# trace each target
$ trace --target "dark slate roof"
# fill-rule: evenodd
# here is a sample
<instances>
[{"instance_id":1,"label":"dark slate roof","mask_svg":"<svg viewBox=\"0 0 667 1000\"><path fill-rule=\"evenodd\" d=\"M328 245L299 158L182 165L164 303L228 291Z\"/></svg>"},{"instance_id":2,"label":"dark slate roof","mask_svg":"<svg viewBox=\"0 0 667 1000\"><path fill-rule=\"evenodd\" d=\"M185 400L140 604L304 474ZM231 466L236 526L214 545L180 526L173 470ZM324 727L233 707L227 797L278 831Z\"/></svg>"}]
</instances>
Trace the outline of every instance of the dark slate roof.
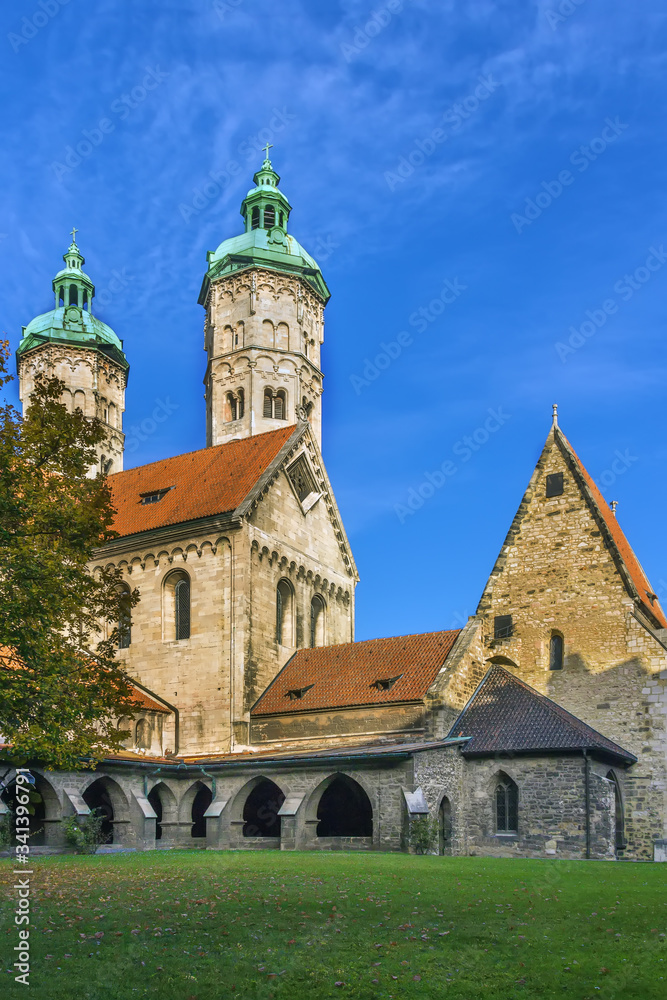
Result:
<instances>
[{"instance_id":1,"label":"dark slate roof","mask_svg":"<svg viewBox=\"0 0 667 1000\"><path fill-rule=\"evenodd\" d=\"M602 752L626 763L633 763L638 759L497 664L492 666L452 727L448 737L470 737L462 751L465 756L484 756L497 754L586 750Z\"/></svg>"}]
</instances>

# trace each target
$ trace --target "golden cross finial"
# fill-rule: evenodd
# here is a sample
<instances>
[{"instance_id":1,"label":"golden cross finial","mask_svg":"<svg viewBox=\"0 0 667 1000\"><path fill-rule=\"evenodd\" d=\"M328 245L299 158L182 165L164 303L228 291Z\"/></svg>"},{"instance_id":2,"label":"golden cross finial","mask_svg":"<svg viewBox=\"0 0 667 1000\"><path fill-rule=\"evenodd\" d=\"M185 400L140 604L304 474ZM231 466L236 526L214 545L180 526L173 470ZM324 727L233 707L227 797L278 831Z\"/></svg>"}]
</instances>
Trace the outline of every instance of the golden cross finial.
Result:
<instances>
[{"instance_id":1,"label":"golden cross finial","mask_svg":"<svg viewBox=\"0 0 667 1000\"><path fill-rule=\"evenodd\" d=\"M270 144L268 141L266 144L263 148L265 152L265 159L269 159L269 155L268 150L271 148L273 148L273 144Z\"/></svg>"},{"instance_id":2,"label":"golden cross finial","mask_svg":"<svg viewBox=\"0 0 667 1000\"><path fill-rule=\"evenodd\" d=\"M73 242L76 243L76 233L79 231L75 226L71 232Z\"/></svg>"}]
</instances>

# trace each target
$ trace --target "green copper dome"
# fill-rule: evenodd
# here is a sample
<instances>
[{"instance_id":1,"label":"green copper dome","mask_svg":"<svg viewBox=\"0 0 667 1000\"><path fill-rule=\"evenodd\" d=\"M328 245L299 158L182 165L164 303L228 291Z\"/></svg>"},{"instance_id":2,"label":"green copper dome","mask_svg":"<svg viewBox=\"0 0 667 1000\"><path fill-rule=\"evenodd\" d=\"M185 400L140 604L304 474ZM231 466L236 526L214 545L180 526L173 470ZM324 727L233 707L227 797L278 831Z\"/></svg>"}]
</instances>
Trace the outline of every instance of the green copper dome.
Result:
<instances>
[{"instance_id":1,"label":"green copper dome","mask_svg":"<svg viewBox=\"0 0 667 1000\"><path fill-rule=\"evenodd\" d=\"M99 350L126 370L130 368L124 353L122 342L111 328L92 314L92 303L95 293L95 286L82 269L85 261L74 239L63 258L66 266L54 277L52 284L55 296L55 309L34 318L23 330L23 335L17 350L17 357L44 343L67 343Z\"/></svg>"},{"instance_id":2,"label":"green copper dome","mask_svg":"<svg viewBox=\"0 0 667 1000\"><path fill-rule=\"evenodd\" d=\"M216 251L207 253L208 269L203 282L199 302L205 304L211 281L220 276L253 266L259 266L288 273L294 273L303 277L326 302L331 296L318 264L294 238L286 232L291 208L285 195L278 188L280 177L273 169L267 154L262 167L254 176L255 187L250 190L243 201L240 212L245 221L245 232L222 242Z\"/></svg>"}]
</instances>

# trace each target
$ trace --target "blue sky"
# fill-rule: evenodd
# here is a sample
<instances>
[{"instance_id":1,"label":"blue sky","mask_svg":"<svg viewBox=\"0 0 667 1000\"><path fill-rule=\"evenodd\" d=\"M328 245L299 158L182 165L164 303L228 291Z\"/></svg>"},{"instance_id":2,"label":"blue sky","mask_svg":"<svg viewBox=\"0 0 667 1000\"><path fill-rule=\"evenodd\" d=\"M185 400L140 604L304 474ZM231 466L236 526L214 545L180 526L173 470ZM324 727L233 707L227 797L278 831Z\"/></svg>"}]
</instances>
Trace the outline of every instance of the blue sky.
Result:
<instances>
[{"instance_id":1,"label":"blue sky","mask_svg":"<svg viewBox=\"0 0 667 1000\"><path fill-rule=\"evenodd\" d=\"M204 446L202 308L196 303L208 251L240 230L239 209L266 140L292 205L291 231L320 262L333 296L327 310L323 450L362 577L357 593L357 638L455 627L473 611L549 430L552 401L559 404L561 426L609 500L619 500L618 516L659 594L667 592L664 516L667 253L665 88L667 12L659 0L629 6L619 0L411 0L325 0L192 0L119 4L110 0L20 0L0 13L0 96L2 103L0 255L2 327L15 347L22 325L51 306L51 282L74 226L99 296L97 312L123 338L131 366L125 421L128 466ZM134 431L162 399L172 408L171 417L141 441Z\"/></svg>"}]
</instances>

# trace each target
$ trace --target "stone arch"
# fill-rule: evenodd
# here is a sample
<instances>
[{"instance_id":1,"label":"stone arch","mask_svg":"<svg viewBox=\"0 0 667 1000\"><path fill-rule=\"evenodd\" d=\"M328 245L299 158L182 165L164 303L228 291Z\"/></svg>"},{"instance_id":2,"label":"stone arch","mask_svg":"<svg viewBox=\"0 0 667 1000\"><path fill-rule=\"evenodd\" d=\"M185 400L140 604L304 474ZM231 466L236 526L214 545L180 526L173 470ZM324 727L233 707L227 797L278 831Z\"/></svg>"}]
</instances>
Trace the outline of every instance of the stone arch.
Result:
<instances>
[{"instance_id":1,"label":"stone arch","mask_svg":"<svg viewBox=\"0 0 667 1000\"><path fill-rule=\"evenodd\" d=\"M438 853L441 855L448 855L452 853L452 811L451 800L447 794L443 794L440 800L437 813L438 835Z\"/></svg>"},{"instance_id":2,"label":"stone arch","mask_svg":"<svg viewBox=\"0 0 667 1000\"><path fill-rule=\"evenodd\" d=\"M230 816L232 824L239 826L242 824L242 835L245 840L262 837L279 838L281 833L281 822L278 812L285 798L285 793L273 780L264 775L258 775L246 782L237 792L231 805Z\"/></svg>"},{"instance_id":3,"label":"stone arch","mask_svg":"<svg viewBox=\"0 0 667 1000\"><path fill-rule=\"evenodd\" d=\"M186 640L190 638L191 606L191 592L192 588L190 575L182 568L172 570L166 574L162 582L163 635L163 639L167 641L175 641Z\"/></svg>"},{"instance_id":4,"label":"stone arch","mask_svg":"<svg viewBox=\"0 0 667 1000\"><path fill-rule=\"evenodd\" d=\"M365 837L369 838L373 837L374 812L370 795L358 778L338 771L324 779L311 794L306 811L306 818L312 825L317 821L316 837Z\"/></svg>"},{"instance_id":5,"label":"stone arch","mask_svg":"<svg viewBox=\"0 0 667 1000\"><path fill-rule=\"evenodd\" d=\"M276 347L283 350L289 350L289 325L285 322L281 322L277 324L275 339Z\"/></svg>"},{"instance_id":6,"label":"stone arch","mask_svg":"<svg viewBox=\"0 0 667 1000\"><path fill-rule=\"evenodd\" d=\"M156 815L156 840L162 839L163 833L163 823L175 823L177 819L177 804L175 795L168 786L163 782L158 782L151 790L148 794L147 798Z\"/></svg>"},{"instance_id":7,"label":"stone arch","mask_svg":"<svg viewBox=\"0 0 667 1000\"><path fill-rule=\"evenodd\" d=\"M199 779L188 788L181 799L179 805L179 812L181 823L185 824L190 823L190 836L195 839L204 838L206 834L206 822L204 814L212 800L212 792L208 785Z\"/></svg>"},{"instance_id":8,"label":"stone arch","mask_svg":"<svg viewBox=\"0 0 667 1000\"><path fill-rule=\"evenodd\" d=\"M627 845L625 834L625 812L624 803L621 786L616 771L612 768L607 772L606 777L612 784L614 793L612 818L614 823L614 834L615 852L624 851Z\"/></svg>"},{"instance_id":9,"label":"stone arch","mask_svg":"<svg viewBox=\"0 0 667 1000\"><path fill-rule=\"evenodd\" d=\"M27 783L21 782L19 786L16 785L16 775L8 782L1 796L2 802L14 813L18 804L25 805L17 802L17 792L23 800L25 791L30 793L30 802L28 807L34 810L29 816L28 834L30 846L42 846L50 842L50 832L49 825L60 820L61 816L61 805L58 797L51 783L40 773L31 770L30 774L34 779L34 783Z\"/></svg>"},{"instance_id":10,"label":"stone arch","mask_svg":"<svg viewBox=\"0 0 667 1000\"><path fill-rule=\"evenodd\" d=\"M83 792L82 797L87 806L93 811L98 811L104 818L102 829L102 833L107 843L112 843L116 842L115 831L115 824L129 821L129 808L127 798L120 785L106 774L91 780Z\"/></svg>"},{"instance_id":11,"label":"stone arch","mask_svg":"<svg viewBox=\"0 0 667 1000\"><path fill-rule=\"evenodd\" d=\"M265 347L276 347L275 338L275 327L273 323L270 319L264 319L262 323L262 345Z\"/></svg>"}]
</instances>

